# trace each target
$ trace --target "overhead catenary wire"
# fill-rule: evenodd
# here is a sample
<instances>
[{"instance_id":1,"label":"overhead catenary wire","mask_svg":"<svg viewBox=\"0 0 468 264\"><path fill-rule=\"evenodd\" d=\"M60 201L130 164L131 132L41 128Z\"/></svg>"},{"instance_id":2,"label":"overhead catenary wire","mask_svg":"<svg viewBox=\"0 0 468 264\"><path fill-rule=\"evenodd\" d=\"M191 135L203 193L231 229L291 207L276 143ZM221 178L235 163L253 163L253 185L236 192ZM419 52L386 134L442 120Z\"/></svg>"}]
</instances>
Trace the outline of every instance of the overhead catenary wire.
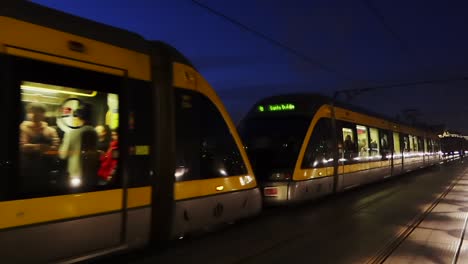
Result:
<instances>
[{"instance_id":1,"label":"overhead catenary wire","mask_svg":"<svg viewBox=\"0 0 468 264\"><path fill-rule=\"evenodd\" d=\"M407 82L403 82L385 85L379 85L360 88L348 89L336 90L334 93L333 98L337 98L340 94L344 94L348 96L355 96L360 94L366 92L377 90L395 88L402 88L406 87L424 85L431 84L444 83L462 81L468 81L468 77L459 77L457 78L443 79L427 80Z\"/></svg>"},{"instance_id":2,"label":"overhead catenary wire","mask_svg":"<svg viewBox=\"0 0 468 264\"><path fill-rule=\"evenodd\" d=\"M262 39L267 41L276 46L281 48L312 65L324 71L334 74L342 79L347 80L354 80L351 77L328 66L323 63L318 61L287 45L277 40L236 20L196 0L191 0L191 2L200 7L208 11L214 15L224 19L246 31L251 33Z\"/></svg>"},{"instance_id":3,"label":"overhead catenary wire","mask_svg":"<svg viewBox=\"0 0 468 264\"><path fill-rule=\"evenodd\" d=\"M225 20L254 35L302 59L312 65L322 70L339 76L341 79L355 81L355 79L324 64L277 40L224 14L196 0L189 0L194 4L206 10L212 14ZM356 95L368 91L401 87L405 87L429 84L444 83L456 81L467 81L468 77L459 77L461 78L446 79L415 81L395 83L396 84L370 86L359 88L335 90L333 97L336 98L339 94ZM383 17L369 1L363 0L363 1L366 6L377 18L385 29L387 31L398 41L399 41L403 48L407 49L408 47L401 37L388 25Z\"/></svg>"},{"instance_id":4,"label":"overhead catenary wire","mask_svg":"<svg viewBox=\"0 0 468 264\"><path fill-rule=\"evenodd\" d=\"M366 7L375 17L379 23L380 23L384 30L390 34L392 38L394 38L400 45L401 49L407 52L409 52L409 48L407 42L388 24L386 19L385 18L379 10L372 4L370 0L362 0L363 3Z\"/></svg>"}]
</instances>

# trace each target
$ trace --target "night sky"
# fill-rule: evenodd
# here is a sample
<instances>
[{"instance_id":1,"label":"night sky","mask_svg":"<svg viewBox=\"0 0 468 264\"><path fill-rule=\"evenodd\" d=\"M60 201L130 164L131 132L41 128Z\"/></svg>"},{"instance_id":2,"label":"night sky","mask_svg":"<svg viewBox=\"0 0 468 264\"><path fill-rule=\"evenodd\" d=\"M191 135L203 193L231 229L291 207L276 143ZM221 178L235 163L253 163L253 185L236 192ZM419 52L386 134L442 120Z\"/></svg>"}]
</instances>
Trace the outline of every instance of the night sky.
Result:
<instances>
[{"instance_id":1,"label":"night sky","mask_svg":"<svg viewBox=\"0 0 468 264\"><path fill-rule=\"evenodd\" d=\"M435 125L444 123L448 128L468 135L468 80L461 80L468 77L468 1L382 0L297 0L293 1L275 0L238 0L234 1L200 0L201 3L282 44L281 47L218 16L189 0L91 0L69 1L35 0L34 2L93 20L139 33L145 38L165 41L180 50L205 77L221 97L234 121L238 122L253 104L260 98L276 94L294 92L313 92L331 95L337 90L382 86L391 88L377 89L351 97L339 96L342 100L388 116L404 118L403 111L409 109L417 120ZM397 87L392 84L433 81L446 80L422 85Z\"/></svg>"}]
</instances>

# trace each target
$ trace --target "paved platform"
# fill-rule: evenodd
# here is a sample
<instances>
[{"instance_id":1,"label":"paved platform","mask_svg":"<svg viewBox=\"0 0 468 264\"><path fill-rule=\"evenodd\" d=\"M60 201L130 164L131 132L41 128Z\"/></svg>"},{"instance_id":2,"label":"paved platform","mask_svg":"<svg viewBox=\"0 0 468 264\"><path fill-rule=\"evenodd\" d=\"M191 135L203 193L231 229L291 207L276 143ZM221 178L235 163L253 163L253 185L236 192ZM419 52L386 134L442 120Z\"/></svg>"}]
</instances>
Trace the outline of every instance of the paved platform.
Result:
<instances>
[{"instance_id":1,"label":"paved platform","mask_svg":"<svg viewBox=\"0 0 468 264\"><path fill-rule=\"evenodd\" d=\"M467 168L455 178L445 192L441 194L437 200L427 208L425 213L419 218L415 220L415 224L401 233L403 239L395 246L390 255L385 258L384 263L459 263L468 263L468 236L467 231L468 209L468 168Z\"/></svg>"}]
</instances>

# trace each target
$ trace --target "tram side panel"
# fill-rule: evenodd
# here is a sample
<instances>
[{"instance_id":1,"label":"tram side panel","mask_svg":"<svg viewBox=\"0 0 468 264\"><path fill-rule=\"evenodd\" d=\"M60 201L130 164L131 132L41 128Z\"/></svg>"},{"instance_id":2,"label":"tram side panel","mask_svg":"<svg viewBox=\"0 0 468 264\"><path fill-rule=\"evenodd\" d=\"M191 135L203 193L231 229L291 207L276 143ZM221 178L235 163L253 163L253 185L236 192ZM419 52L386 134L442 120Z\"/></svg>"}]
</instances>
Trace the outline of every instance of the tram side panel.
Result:
<instances>
[{"instance_id":1,"label":"tram side panel","mask_svg":"<svg viewBox=\"0 0 468 264\"><path fill-rule=\"evenodd\" d=\"M87 145L86 141L76 141L75 136L86 133L96 139L95 125L105 124L115 131L116 141L121 131L118 120L120 92L123 82L122 77L109 75L62 65L11 56L3 56L8 67L3 98L8 101L3 111L10 114L11 125L5 138L9 143L5 155L10 167L7 177L8 190L0 203L0 210L3 216L0 221L0 243L2 247L1 256L14 262L45 261L76 256L100 249L117 247L121 242L123 227L123 217L122 162L116 158L110 158L113 167L99 174L99 157L94 145ZM41 125L42 131L37 138L33 131L36 123Z\"/></svg>"}]
</instances>

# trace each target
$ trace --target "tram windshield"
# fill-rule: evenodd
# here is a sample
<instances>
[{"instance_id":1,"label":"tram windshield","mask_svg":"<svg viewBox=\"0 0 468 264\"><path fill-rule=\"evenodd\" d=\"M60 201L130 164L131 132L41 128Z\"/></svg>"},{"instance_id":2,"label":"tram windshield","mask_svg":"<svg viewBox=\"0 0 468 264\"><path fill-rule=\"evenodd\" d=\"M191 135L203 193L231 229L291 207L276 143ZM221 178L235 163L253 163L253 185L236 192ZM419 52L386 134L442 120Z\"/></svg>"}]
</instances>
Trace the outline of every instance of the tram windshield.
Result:
<instances>
[{"instance_id":1,"label":"tram windshield","mask_svg":"<svg viewBox=\"0 0 468 264\"><path fill-rule=\"evenodd\" d=\"M271 179L272 174L281 173L292 173L297 160L298 155L311 120L307 117L301 116L277 116L273 117L262 117L249 119L244 121L239 128L247 152L256 176L260 180L266 180Z\"/></svg>"}]
</instances>

